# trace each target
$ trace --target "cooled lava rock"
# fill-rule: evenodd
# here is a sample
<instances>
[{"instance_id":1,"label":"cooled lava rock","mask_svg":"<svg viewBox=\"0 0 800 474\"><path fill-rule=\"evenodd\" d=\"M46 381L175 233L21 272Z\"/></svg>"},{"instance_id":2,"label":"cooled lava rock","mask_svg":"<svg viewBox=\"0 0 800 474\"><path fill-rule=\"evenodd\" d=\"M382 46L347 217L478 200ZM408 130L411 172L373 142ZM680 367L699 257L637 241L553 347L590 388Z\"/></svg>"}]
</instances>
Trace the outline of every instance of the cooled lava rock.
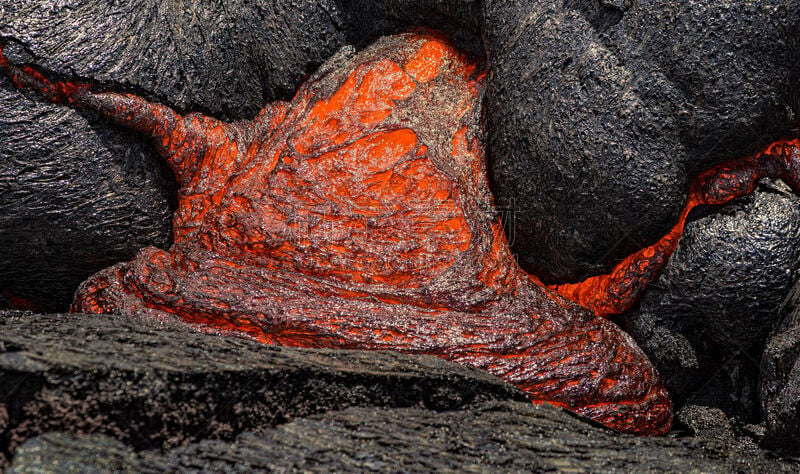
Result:
<instances>
[{"instance_id":1,"label":"cooled lava rock","mask_svg":"<svg viewBox=\"0 0 800 474\"><path fill-rule=\"evenodd\" d=\"M6 2L0 9L0 36L19 42L44 70L74 79L88 79L124 90L137 90L181 110L202 110L223 118L252 117L266 101L292 95L302 78L331 56L348 41L345 35L343 13L334 1L281 0L270 2L245 2L237 0L187 4L183 2L150 0L101 3L84 0L32 0L24 2Z\"/></svg>"},{"instance_id":2,"label":"cooled lava rock","mask_svg":"<svg viewBox=\"0 0 800 474\"><path fill-rule=\"evenodd\" d=\"M13 462L11 472L38 472L56 469L136 471L258 469L343 470L384 469L429 470L439 467L470 471L494 467L510 470L543 468L628 471L639 468L651 471L699 470L706 472L751 471L773 472L798 470L796 462L772 460L764 452L739 450L719 441L690 437L645 438L620 435L550 405L531 405L519 391L484 373L430 357L410 357L394 353L276 348L245 340L202 333L174 320L156 321L150 318L70 314L42 315L18 312L0 312L0 440L2 468Z\"/></svg>"},{"instance_id":3,"label":"cooled lava rock","mask_svg":"<svg viewBox=\"0 0 800 474\"><path fill-rule=\"evenodd\" d=\"M458 408L473 402L491 400L528 400L521 392L486 373L431 357L413 357L387 352L334 351L278 348L236 338L204 334L176 321L106 315L52 314L44 315L16 312L0 312L0 453L8 459L22 441L51 430L79 433L104 433L138 450L168 448L206 439L232 439L243 431L258 431L306 415L356 406L397 407L419 406L438 411Z\"/></svg>"},{"instance_id":4,"label":"cooled lava rock","mask_svg":"<svg viewBox=\"0 0 800 474\"><path fill-rule=\"evenodd\" d=\"M79 113L24 97L3 74L0 78L0 223L0 305L33 306L43 310L66 309L78 284L100 268L132 256L140 247L149 245L164 246L170 244L172 185L171 173L155 155L151 147L134 134L109 127L95 118L88 118Z\"/></svg>"},{"instance_id":5,"label":"cooled lava rock","mask_svg":"<svg viewBox=\"0 0 800 474\"><path fill-rule=\"evenodd\" d=\"M720 441L698 438L638 438L616 435L548 405L535 406L517 402L495 401L474 404L457 410L440 412L419 408L350 408L342 411L310 416L260 433L244 433L232 441L209 440L161 452L152 450L137 452L120 442L104 436L49 433L29 440L18 449L9 473L36 472L71 469L78 471L171 472L283 471L324 472L443 472L544 472L795 472L800 466L796 461L770 458L764 451L743 452Z\"/></svg>"},{"instance_id":6,"label":"cooled lava rock","mask_svg":"<svg viewBox=\"0 0 800 474\"><path fill-rule=\"evenodd\" d=\"M789 136L798 124L800 2L780 0L749 2L729 0L693 0L667 4L621 0L572 0L568 1L486 0L484 10L484 32L490 72L487 105L490 162L496 203L513 217L512 244L522 266L547 281L575 281L605 270L634 250L653 243L673 225L685 199L689 177L719 161L747 156L775 139Z\"/></svg>"},{"instance_id":7,"label":"cooled lava rock","mask_svg":"<svg viewBox=\"0 0 800 474\"><path fill-rule=\"evenodd\" d=\"M760 385L759 390L762 412L766 422L766 431L763 443L767 447L790 453L795 456L800 455L800 286L795 286L785 308L785 318L772 334L766 346L761 362Z\"/></svg>"},{"instance_id":8,"label":"cooled lava rock","mask_svg":"<svg viewBox=\"0 0 800 474\"><path fill-rule=\"evenodd\" d=\"M719 408L740 427L760 421L760 403L773 403L766 400L759 401L759 366L769 335L780 322L782 307L790 290L800 276L800 197L788 192L782 183L764 182L754 194L719 208L699 208L691 215L677 249L662 275L643 295L639 309L623 317L623 326L631 333L659 370L676 405L689 404ZM784 375L774 374L769 390L774 394L782 390L792 391L792 386ZM798 429L797 419L787 420L786 429ZM778 351L778 338L770 342L773 352Z\"/></svg>"},{"instance_id":9,"label":"cooled lava rock","mask_svg":"<svg viewBox=\"0 0 800 474\"><path fill-rule=\"evenodd\" d=\"M479 41L480 8L475 0L391 0L342 2L335 0L275 0L268 2L247 2L242 0L206 1L190 5L174 0L154 0L101 3L85 0L29 0L0 6L0 37L21 43L40 69L72 79L91 79L116 90L132 90L182 111L203 111L222 119L252 118L267 101L292 98L301 82L345 45L364 46L381 36L414 27L429 27L463 37L465 46Z\"/></svg>"}]
</instances>

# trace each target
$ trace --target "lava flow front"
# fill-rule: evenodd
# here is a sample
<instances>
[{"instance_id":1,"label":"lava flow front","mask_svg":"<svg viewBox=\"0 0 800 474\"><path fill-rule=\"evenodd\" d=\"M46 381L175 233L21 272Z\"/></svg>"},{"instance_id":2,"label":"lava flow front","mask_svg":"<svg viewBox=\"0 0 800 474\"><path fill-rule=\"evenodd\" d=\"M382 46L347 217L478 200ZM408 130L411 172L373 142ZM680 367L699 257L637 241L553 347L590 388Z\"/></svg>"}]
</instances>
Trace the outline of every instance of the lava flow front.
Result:
<instances>
[{"instance_id":1,"label":"lava flow front","mask_svg":"<svg viewBox=\"0 0 800 474\"><path fill-rule=\"evenodd\" d=\"M30 68L11 65L0 55L0 62L18 87L37 91L51 101L97 112L116 123L149 136L174 171L179 187L179 206L174 217L174 245L168 250L144 248L132 262L115 265L93 276L78 289L73 311L173 316L219 330L243 333L265 343L289 346L390 350L434 355L486 370L523 389L533 401L560 405L625 433L666 433L671 423L671 402L654 368L627 334L572 299L605 315L625 310L661 268L675 246L689 208L701 204L716 204L751 191L759 176L776 176L798 186L798 142L778 144L759 156L718 167L698 177L680 223L664 240L624 260L612 274L550 289L522 271L512 258L488 188L481 112L485 76L481 66L434 35L412 33L383 38L360 53L335 57L301 87L293 101L268 104L254 120L229 124L198 114L183 115L130 94L95 93L87 85L53 82Z\"/></svg>"}]
</instances>

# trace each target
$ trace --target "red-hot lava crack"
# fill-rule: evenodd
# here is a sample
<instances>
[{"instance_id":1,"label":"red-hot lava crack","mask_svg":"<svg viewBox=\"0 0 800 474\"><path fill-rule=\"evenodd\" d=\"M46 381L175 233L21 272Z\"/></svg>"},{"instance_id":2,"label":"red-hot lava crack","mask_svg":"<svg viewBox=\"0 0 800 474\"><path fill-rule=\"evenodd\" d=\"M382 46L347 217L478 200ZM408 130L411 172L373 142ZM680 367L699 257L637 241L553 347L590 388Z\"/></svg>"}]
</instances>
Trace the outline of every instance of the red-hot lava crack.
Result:
<instances>
[{"instance_id":1,"label":"red-hot lava crack","mask_svg":"<svg viewBox=\"0 0 800 474\"><path fill-rule=\"evenodd\" d=\"M197 114L181 115L131 94L94 93L86 85L52 82L30 68L10 65L0 54L0 61L18 87L36 90L49 100L97 112L120 125L150 136L179 182L179 207L174 216L174 245L168 250L144 248L132 262L115 265L93 276L77 290L73 311L173 316L220 330L244 333L264 343L291 346L387 350L431 354L486 370L525 390L532 401L560 405L620 431L643 434L667 432L671 421L671 402L654 368L633 341L612 323L564 297L523 272L512 258L488 188L480 107L485 86L483 69L439 38L419 33L386 37L360 53L335 59L308 80L290 103L269 103L252 122L226 123ZM604 315L625 310L665 263L681 232L683 219L665 239L624 261L612 274L557 290ZM726 201L751 190L759 175L780 176L797 186L798 146L795 142L775 146L757 157L716 168L697 179L683 218L694 205Z\"/></svg>"}]
</instances>

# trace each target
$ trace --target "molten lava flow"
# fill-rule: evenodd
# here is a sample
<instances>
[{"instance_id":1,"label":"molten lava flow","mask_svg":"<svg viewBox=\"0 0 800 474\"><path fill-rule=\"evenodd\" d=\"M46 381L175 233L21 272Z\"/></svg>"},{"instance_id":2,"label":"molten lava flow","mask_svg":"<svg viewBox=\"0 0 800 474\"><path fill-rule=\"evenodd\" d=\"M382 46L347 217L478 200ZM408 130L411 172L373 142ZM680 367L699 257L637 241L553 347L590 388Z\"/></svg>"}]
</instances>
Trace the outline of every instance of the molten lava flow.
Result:
<instances>
[{"instance_id":1,"label":"molten lava flow","mask_svg":"<svg viewBox=\"0 0 800 474\"><path fill-rule=\"evenodd\" d=\"M598 316L609 316L623 313L637 301L648 284L659 276L677 245L690 211L698 206L723 204L752 192L761 178L782 179L795 190L800 189L800 139L777 141L753 156L721 164L701 174L692 182L687 202L677 222L670 232L654 244L631 255L619 263L609 274L592 277L580 283L555 285L554 289L569 299L593 310Z\"/></svg>"},{"instance_id":2,"label":"molten lava flow","mask_svg":"<svg viewBox=\"0 0 800 474\"><path fill-rule=\"evenodd\" d=\"M18 87L35 90L53 102L95 111L116 123L150 136L179 182L179 206L174 218L174 245L168 250L144 248L132 262L115 265L91 277L78 288L73 311L171 316L221 330L242 333L266 343L290 346L391 350L435 355L486 370L525 390L532 401L558 404L626 433L666 433L671 422L671 404L654 368L633 341L613 324L547 288L521 270L512 258L489 192L484 157L485 142L480 113L484 84L483 70L440 38L423 34L406 34L385 38L350 58L339 57L306 82L291 102L268 104L253 121L229 124L197 114L181 115L131 94L93 93L88 86L50 81L32 69L12 66L0 54L0 62ZM626 307L672 251L683 223L662 241L625 261L612 276L558 289L601 313ZM797 144L793 141L755 158L710 171L694 185L689 205L718 202L752 189L755 174L790 176L797 184Z\"/></svg>"}]
</instances>

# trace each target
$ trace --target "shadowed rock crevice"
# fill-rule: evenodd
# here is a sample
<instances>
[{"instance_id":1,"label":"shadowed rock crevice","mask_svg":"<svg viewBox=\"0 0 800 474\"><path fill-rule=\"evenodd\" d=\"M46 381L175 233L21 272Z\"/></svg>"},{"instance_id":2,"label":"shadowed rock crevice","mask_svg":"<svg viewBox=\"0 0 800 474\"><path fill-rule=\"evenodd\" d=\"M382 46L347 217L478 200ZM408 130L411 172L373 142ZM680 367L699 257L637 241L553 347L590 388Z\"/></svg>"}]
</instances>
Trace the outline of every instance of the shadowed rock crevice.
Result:
<instances>
[{"instance_id":1,"label":"shadowed rock crevice","mask_svg":"<svg viewBox=\"0 0 800 474\"><path fill-rule=\"evenodd\" d=\"M796 456L800 454L798 443L800 439L800 285L795 285L781 312L783 320L772 333L767 343L761 362L761 370L759 384L760 406L765 422L766 428L763 444L768 447L790 453Z\"/></svg>"}]
</instances>

